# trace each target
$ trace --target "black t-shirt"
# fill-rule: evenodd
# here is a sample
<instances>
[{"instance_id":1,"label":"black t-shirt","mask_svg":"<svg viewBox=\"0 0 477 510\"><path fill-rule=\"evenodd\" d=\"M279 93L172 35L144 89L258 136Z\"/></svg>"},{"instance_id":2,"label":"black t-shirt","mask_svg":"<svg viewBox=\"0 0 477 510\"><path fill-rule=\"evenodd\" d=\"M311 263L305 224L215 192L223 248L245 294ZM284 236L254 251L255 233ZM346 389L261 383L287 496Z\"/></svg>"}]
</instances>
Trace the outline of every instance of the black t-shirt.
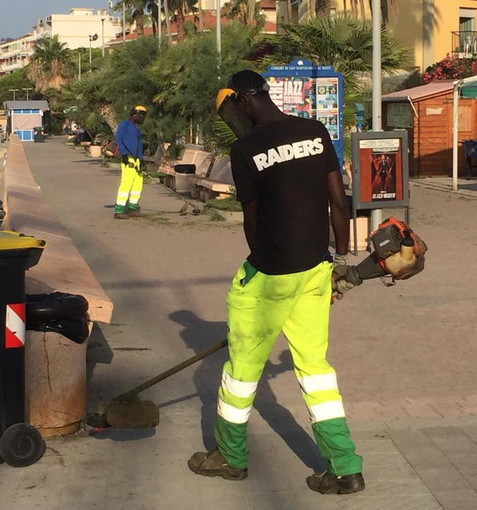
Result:
<instances>
[{"instance_id":1,"label":"black t-shirt","mask_svg":"<svg viewBox=\"0 0 477 510\"><path fill-rule=\"evenodd\" d=\"M231 164L238 200L244 203L257 199L258 209L257 238L248 259L252 265L265 274L286 274L308 270L321 262L328 251L329 242L328 187L328 173L339 170L338 160L328 132L321 122L289 116L280 120L257 125L253 130L235 142L231 152Z\"/></svg>"}]
</instances>

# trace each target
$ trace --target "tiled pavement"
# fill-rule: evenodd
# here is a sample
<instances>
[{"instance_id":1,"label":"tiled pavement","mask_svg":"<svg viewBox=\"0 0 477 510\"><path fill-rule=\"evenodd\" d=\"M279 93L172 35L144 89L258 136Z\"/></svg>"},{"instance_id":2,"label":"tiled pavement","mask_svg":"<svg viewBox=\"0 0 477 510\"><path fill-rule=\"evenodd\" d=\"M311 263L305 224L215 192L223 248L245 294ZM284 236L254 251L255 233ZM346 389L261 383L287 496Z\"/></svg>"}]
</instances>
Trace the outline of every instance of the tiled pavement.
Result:
<instances>
[{"instance_id":1,"label":"tiled pavement","mask_svg":"<svg viewBox=\"0 0 477 510\"><path fill-rule=\"evenodd\" d=\"M307 489L304 478L320 465L310 437L307 414L300 397L283 339L279 339L261 383L250 425L250 477L241 483L198 477L187 469L186 460L194 450L210 445L215 393L225 353L221 352L161 383L143 395L159 404L162 418L157 430L133 431L112 430L109 434L92 436L84 432L73 437L50 439L46 456L36 465L23 469L0 466L0 502L20 510L168 510L202 508L273 510L475 510L477 506L477 419L476 274L475 181L459 181L460 191L451 193L451 183L442 178L411 181L411 216L414 228L429 244L426 270L415 278L386 289L377 281L366 283L332 308L330 360L336 366L354 440L365 461L366 491L351 496L321 496ZM119 171L101 168L97 162L63 145L61 139L50 139L44 144L25 145L35 178L115 304L113 324L96 326L89 347L89 388L92 409L98 399L105 399L142 381L222 339L225 329L225 296L232 274L247 252L240 225L210 222L203 216L179 215L180 201L155 184L146 186L143 201L146 218L117 223L111 218Z\"/></svg>"}]
</instances>

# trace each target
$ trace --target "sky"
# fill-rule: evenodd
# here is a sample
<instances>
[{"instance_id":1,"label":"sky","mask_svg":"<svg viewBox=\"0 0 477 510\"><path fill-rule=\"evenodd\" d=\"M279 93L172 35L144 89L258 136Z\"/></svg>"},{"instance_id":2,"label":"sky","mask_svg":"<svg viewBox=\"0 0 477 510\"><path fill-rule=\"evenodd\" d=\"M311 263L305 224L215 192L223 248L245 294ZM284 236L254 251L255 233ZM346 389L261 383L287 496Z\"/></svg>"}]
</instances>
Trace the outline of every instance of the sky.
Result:
<instances>
[{"instance_id":1,"label":"sky","mask_svg":"<svg viewBox=\"0 0 477 510\"><path fill-rule=\"evenodd\" d=\"M99 9L108 9L108 0L0 0L0 39L5 38L18 38L32 31L32 27L37 23L38 19L45 17L51 14L67 14L69 10L74 7L80 7Z\"/></svg>"}]
</instances>

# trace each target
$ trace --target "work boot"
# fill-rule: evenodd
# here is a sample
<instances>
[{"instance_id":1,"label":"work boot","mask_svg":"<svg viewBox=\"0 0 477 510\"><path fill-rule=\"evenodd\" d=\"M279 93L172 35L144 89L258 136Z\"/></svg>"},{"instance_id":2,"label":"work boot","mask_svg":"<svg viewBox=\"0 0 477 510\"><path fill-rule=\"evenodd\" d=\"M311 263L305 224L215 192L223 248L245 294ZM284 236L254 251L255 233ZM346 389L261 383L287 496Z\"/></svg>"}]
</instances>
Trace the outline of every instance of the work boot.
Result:
<instances>
[{"instance_id":1,"label":"work boot","mask_svg":"<svg viewBox=\"0 0 477 510\"><path fill-rule=\"evenodd\" d=\"M115 213L114 215L114 219L121 219L119 220L129 219L129 215L127 213L121 212L123 213Z\"/></svg>"},{"instance_id":2,"label":"work boot","mask_svg":"<svg viewBox=\"0 0 477 510\"><path fill-rule=\"evenodd\" d=\"M132 208L128 209L127 214L130 217L141 217L142 215L140 208L130 209Z\"/></svg>"},{"instance_id":3,"label":"work boot","mask_svg":"<svg viewBox=\"0 0 477 510\"><path fill-rule=\"evenodd\" d=\"M350 475L337 476L327 471L320 473L316 473L306 478L307 485L310 489L323 494L349 494L361 491L365 489L365 483L361 473L350 474Z\"/></svg>"},{"instance_id":4,"label":"work boot","mask_svg":"<svg viewBox=\"0 0 477 510\"><path fill-rule=\"evenodd\" d=\"M215 448L208 452L197 452L192 455L188 462L189 468L194 472L199 475L212 477L219 476L227 480L244 480L247 476L247 469L235 468L229 465L217 448Z\"/></svg>"}]
</instances>

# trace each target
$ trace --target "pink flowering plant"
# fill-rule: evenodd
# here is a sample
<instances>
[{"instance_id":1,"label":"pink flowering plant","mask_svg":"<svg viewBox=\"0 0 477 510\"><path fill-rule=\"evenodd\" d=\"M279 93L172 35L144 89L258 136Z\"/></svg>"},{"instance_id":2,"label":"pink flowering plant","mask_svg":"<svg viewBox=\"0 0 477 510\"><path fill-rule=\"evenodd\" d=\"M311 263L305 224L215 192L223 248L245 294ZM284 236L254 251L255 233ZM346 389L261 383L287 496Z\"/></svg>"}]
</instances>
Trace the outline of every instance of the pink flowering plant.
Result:
<instances>
[{"instance_id":1,"label":"pink flowering plant","mask_svg":"<svg viewBox=\"0 0 477 510\"><path fill-rule=\"evenodd\" d=\"M456 55L450 55L448 53L444 59L428 67L425 72L423 78L425 83L429 83L433 81L442 80L449 80L465 78L471 76L477 75L477 58L460 58Z\"/></svg>"}]
</instances>

